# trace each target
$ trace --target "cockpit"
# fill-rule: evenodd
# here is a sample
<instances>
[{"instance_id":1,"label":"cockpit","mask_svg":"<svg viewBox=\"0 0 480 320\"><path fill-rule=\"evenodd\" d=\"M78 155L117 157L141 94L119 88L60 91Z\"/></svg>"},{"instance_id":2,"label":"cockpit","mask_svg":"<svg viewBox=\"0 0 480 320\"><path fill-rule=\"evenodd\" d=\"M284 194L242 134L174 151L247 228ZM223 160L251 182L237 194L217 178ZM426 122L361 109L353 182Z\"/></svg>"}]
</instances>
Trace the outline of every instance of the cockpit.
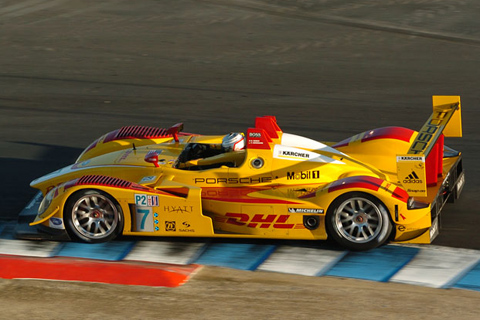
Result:
<instances>
[{"instance_id":1,"label":"cockpit","mask_svg":"<svg viewBox=\"0 0 480 320\"><path fill-rule=\"evenodd\" d=\"M246 156L245 147L246 145L244 133L230 133L223 137L221 144L217 143L206 143L196 142L188 143L185 148L179 156L175 167L179 169L188 170L203 170L213 168L218 168L222 166L233 167L239 167L244 161Z\"/></svg>"}]
</instances>

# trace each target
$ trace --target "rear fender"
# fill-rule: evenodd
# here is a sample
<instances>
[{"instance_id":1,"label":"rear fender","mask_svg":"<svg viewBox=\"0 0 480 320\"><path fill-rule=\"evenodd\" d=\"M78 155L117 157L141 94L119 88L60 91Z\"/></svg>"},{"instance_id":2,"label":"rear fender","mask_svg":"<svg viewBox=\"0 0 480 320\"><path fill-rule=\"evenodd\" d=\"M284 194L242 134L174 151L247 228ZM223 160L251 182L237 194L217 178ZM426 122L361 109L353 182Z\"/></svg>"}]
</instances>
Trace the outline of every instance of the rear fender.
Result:
<instances>
[{"instance_id":1,"label":"rear fender","mask_svg":"<svg viewBox=\"0 0 480 320\"><path fill-rule=\"evenodd\" d=\"M344 194L352 192L361 192L366 193L376 198L383 203L389 212L389 215L393 224L409 225L413 228L428 228L430 225L428 220L430 216L429 207L423 209L407 210L407 204L409 197L407 193L403 188L384 180L375 177L367 176L357 176L355 177L350 177L338 180L317 191L316 198L321 202L329 202L326 206L328 211L333 201Z\"/></svg>"}]
</instances>

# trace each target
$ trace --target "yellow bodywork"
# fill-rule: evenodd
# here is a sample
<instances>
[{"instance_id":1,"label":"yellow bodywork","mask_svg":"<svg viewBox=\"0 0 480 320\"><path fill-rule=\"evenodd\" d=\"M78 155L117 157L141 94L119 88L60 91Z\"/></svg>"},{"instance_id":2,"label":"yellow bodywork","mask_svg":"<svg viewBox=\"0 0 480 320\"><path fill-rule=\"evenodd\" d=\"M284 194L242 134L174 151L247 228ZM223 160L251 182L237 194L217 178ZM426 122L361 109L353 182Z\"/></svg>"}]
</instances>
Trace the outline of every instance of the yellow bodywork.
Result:
<instances>
[{"instance_id":1,"label":"yellow bodywork","mask_svg":"<svg viewBox=\"0 0 480 320\"><path fill-rule=\"evenodd\" d=\"M50 192L51 204L30 224L51 227L51 218L66 220L64 210L71 196L86 189L101 190L114 198L121 208L124 220L123 235L199 237L298 239L314 240L328 238L325 220L331 205L340 196L350 193L369 194L386 206L393 229L391 240L399 242L429 243L433 237L431 209L440 189L447 181L449 173L460 158L460 154L444 159L442 175L435 186L429 186L426 195L414 199L425 204L418 208L408 208L409 197L397 175L397 154L407 154L419 133L401 128L383 128L365 132L332 146L275 130L275 126L265 128L258 126L247 131L247 149L242 151L219 154L211 158L193 159L179 163L179 158L186 148L194 144L208 145L213 150L220 147L223 136L179 135L177 140L170 136L155 138L129 138L108 140L108 135L101 137L84 151L76 163L33 181L31 185L46 195ZM85 176L108 176L132 183L127 188L102 184L78 184L79 178ZM144 161L145 157L154 152L158 158L154 163ZM319 225L308 228L308 222Z\"/></svg>"}]
</instances>

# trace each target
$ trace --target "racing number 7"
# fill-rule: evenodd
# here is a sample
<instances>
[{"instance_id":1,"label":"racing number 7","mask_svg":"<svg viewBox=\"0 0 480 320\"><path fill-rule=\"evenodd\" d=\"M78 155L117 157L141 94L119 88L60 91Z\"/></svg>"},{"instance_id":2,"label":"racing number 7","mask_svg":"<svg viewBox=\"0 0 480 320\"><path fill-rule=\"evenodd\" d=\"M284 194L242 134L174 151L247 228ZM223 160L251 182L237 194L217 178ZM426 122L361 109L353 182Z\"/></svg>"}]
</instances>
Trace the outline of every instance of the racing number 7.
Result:
<instances>
[{"instance_id":1,"label":"racing number 7","mask_svg":"<svg viewBox=\"0 0 480 320\"><path fill-rule=\"evenodd\" d=\"M141 221L140 230L144 230L145 228L145 223L146 219L148 216L150 212L150 210L142 209L137 209L137 213L139 214L143 214L142 220Z\"/></svg>"}]
</instances>

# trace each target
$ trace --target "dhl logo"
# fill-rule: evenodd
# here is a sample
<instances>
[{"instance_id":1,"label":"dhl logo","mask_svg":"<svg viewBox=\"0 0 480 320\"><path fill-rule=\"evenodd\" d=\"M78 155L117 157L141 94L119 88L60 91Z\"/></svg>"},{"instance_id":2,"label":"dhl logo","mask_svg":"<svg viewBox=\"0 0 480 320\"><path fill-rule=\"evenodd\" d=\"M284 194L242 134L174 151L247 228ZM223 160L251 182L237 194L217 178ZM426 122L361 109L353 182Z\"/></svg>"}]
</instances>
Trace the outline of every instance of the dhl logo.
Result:
<instances>
[{"instance_id":1,"label":"dhl logo","mask_svg":"<svg viewBox=\"0 0 480 320\"><path fill-rule=\"evenodd\" d=\"M235 225L240 226L244 226L252 228L269 228L273 227L275 229L293 229L304 228L303 224L294 225L296 224L288 224L287 221L291 215L257 214L253 215L253 217L247 214L241 213L226 213L225 217L217 217L216 221Z\"/></svg>"}]
</instances>

